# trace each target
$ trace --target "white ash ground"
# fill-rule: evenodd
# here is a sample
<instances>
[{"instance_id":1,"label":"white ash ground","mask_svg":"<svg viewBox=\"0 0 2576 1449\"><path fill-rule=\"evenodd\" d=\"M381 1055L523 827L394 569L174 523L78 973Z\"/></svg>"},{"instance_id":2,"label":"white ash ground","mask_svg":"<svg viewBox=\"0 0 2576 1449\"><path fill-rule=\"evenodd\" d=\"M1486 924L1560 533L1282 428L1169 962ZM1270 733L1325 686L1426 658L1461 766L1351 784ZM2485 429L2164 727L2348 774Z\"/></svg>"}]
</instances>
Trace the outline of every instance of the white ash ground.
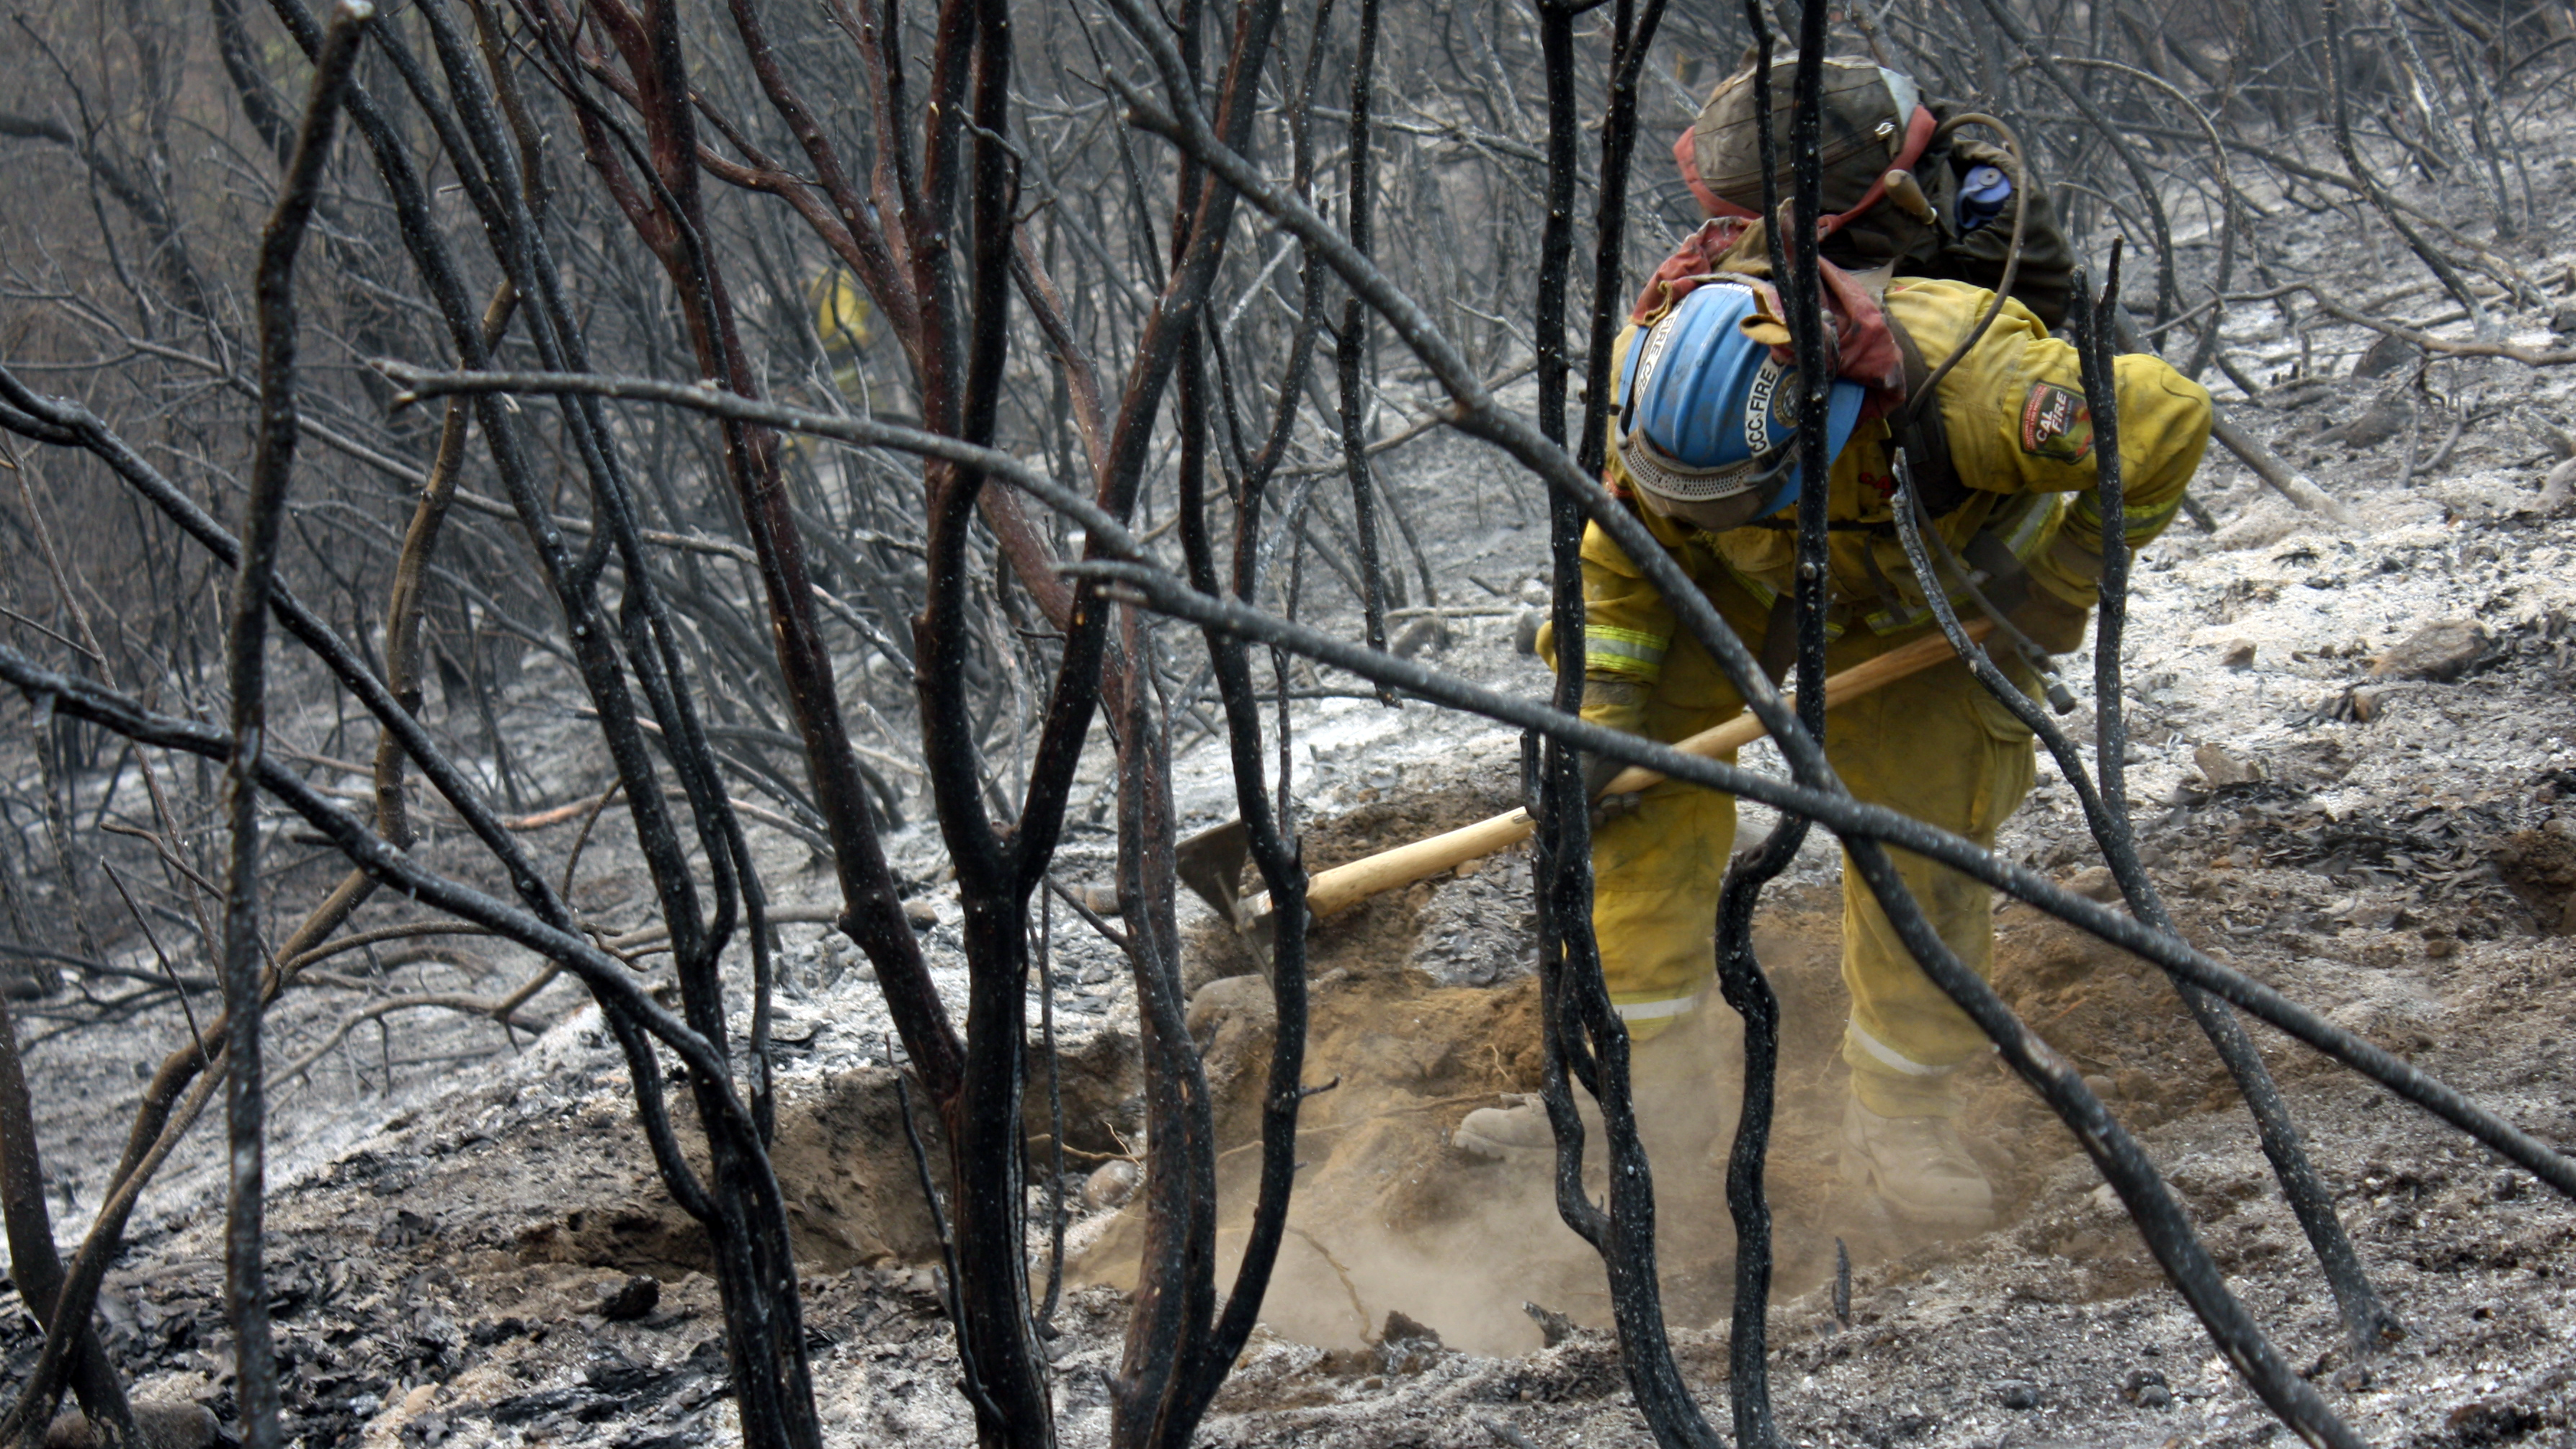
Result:
<instances>
[{"instance_id":1,"label":"white ash ground","mask_svg":"<svg viewBox=\"0 0 2576 1449\"><path fill-rule=\"evenodd\" d=\"M2141 560L2130 635L2131 795L2153 870L2212 950L2398 1048L2561 1149L2576 1147L2576 1077L2566 1065L2576 941L2549 935L2494 865L2515 831L2544 826L2576 787L2568 680L2576 523L2527 512L2553 454L2528 419L2576 422L2576 377L2455 361L2435 374L2453 409L2417 402L2415 426L2351 453L2315 435L2365 412L2381 387L2342 379L2235 400L2241 417L2362 515L2350 533L2290 509L2215 450L2196 492L2223 524L2214 537L2181 525ZM310 1444L585 1443L672 1449L727 1433L712 1288L657 1237L668 1207L637 1142L620 1061L567 987L537 1003L562 1022L522 1053L364 1093L325 1080L282 1104L274 1249L291 1405ZM2568 1433L2576 1211L2423 1116L2266 1038L2344 1218L2411 1337L2367 1367L2350 1363L2324 1291L2237 1108L2193 1112L2143 1134L2245 1298L2288 1356L2373 1443L2551 1443ZM2265 1443L2275 1429L2147 1262L2080 1157L2061 1141L2022 1149L2061 1157L2035 1201L1994 1235L1859 1266L1852 1327L1833 1324L1815 1292L1775 1305L1773 1381L1785 1435L1806 1444ZM1359 1354L1260 1338L1203 1436L1221 1445L1495 1445L1504 1426L1538 1444L1644 1444L1610 1342L1591 1332L1540 1353L1488 1358L1403 1342ZM817 1387L831 1443L958 1442L971 1433L930 1272L899 1256L807 1274ZM200 1396L227 1410L212 1132L205 1126L154 1190L102 1305L118 1355L149 1391ZM1451 617L1443 667L1536 693L1538 669L1510 653L1507 604L1543 558L1543 526L1508 468L1462 444L1422 445L1391 480L1424 528L1446 604L1494 611ZM1426 708L1327 698L1299 706L1298 799L1313 820L1510 764L1514 735ZM885 1066L890 1022L854 951L803 926L782 977L778 1032L790 1112ZM176 1039L172 1012L31 1052L54 1174L75 1191L60 1228L77 1231L132 1103L132 1065ZM1452 985L1496 984L1523 970L1525 866L1449 883L1430 893L1412 962ZM1065 1440L1101 1443L1124 1310L1112 1292L1084 1289L1059 1316ZM1062 909L1053 930L1067 1048L1133 1025L1123 964ZM2477 619L2493 645L2453 682L2370 681L2370 661L2430 621ZM2325 331L2304 350L2258 308L2230 319L2229 343L2265 382L2295 362L2335 380L2369 336ZM2006 851L2061 872L2091 859L2069 792L2043 764L2043 786L2007 832ZM1233 813L1214 740L1178 759L1187 826ZM1723 1331L1677 1327L1684 1368L1715 1421L1725 1421ZM2287 232L2285 266L2359 276L2368 248L2304 228ZM952 1009L963 1009L954 899L933 885L927 943ZM786 904L828 899L801 849L764 834L772 893ZM1105 882L1110 836L1077 827L1058 872L1069 885ZM636 1269L666 1280L656 1309L630 1323L594 1311ZM936 832L916 824L890 842L908 880L939 874ZM1831 879L1834 849L1819 835L1784 890ZM2482 408L2429 477L2398 476ZM2207 789L2208 746L2258 779ZM278 1029L309 1034L332 1012L294 1003ZM490 1050L492 1029L457 1024L455 1050ZM33 1351L22 1321L5 1343L13 1372ZM594 1229L619 1250L550 1252ZM2529 309L2508 322L2527 341L2547 317Z\"/></svg>"}]
</instances>

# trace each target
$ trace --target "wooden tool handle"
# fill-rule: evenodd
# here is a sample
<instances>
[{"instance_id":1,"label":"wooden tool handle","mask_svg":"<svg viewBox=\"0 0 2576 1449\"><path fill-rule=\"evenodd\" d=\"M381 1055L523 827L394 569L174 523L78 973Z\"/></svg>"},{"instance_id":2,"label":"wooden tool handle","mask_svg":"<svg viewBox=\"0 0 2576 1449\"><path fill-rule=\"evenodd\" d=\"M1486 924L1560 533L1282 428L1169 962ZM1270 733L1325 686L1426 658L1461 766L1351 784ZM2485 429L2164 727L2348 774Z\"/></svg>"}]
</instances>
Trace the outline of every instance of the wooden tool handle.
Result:
<instances>
[{"instance_id":1,"label":"wooden tool handle","mask_svg":"<svg viewBox=\"0 0 2576 1449\"><path fill-rule=\"evenodd\" d=\"M1912 674L1956 656L1944 634L1934 633L1827 677L1823 687L1828 710L1895 680ZM1747 712L1677 743L1675 749L1706 758L1717 758L1768 734L1757 717ZM1633 766L1612 780L1602 794L1634 793L1664 780L1666 776L1645 766ZM1972 641L1980 641L1994 630L1993 621L1981 618L1965 624L1964 631ZM1794 693L1784 695L1784 700L1794 703Z\"/></svg>"},{"instance_id":2,"label":"wooden tool handle","mask_svg":"<svg viewBox=\"0 0 2576 1449\"><path fill-rule=\"evenodd\" d=\"M1534 823L1524 808L1515 810L1318 873L1309 880L1307 903L1315 917L1330 916L1371 897L1397 889L1515 845L1533 834ZM1828 678L1824 685L1828 709L1955 656L1946 638L1937 633L1865 661ZM1713 759L1767 734L1759 719L1749 712L1677 743L1676 749ZM1631 768L1614 778L1604 793L1628 793L1641 790L1667 777L1643 766ZM1994 626L1981 618L1965 626L1971 639L1983 638Z\"/></svg>"},{"instance_id":3,"label":"wooden tool handle","mask_svg":"<svg viewBox=\"0 0 2576 1449\"><path fill-rule=\"evenodd\" d=\"M1530 837L1535 825L1525 809L1517 809L1322 872L1310 879L1307 898L1310 911L1318 917L1329 916L1376 895L1411 884L1471 860L1497 853Z\"/></svg>"}]
</instances>

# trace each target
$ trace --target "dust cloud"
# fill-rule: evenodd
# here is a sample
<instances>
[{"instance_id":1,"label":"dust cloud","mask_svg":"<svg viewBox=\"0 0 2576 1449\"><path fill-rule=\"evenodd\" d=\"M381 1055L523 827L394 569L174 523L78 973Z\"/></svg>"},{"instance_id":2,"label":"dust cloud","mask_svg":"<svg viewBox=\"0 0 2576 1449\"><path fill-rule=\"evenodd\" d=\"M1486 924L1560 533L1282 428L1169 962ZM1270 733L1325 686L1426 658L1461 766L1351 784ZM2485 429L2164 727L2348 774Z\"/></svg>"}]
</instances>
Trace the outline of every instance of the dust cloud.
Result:
<instances>
[{"instance_id":1,"label":"dust cloud","mask_svg":"<svg viewBox=\"0 0 2576 1449\"><path fill-rule=\"evenodd\" d=\"M1375 1344L1392 1312L1433 1328L1449 1346L1481 1354L1522 1354L1542 1347L1541 1330L1523 1305L1533 1303L1587 1326L1610 1327L1608 1288L1597 1254L1559 1218L1549 1158L1479 1161L1450 1143L1461 1118L1539 1084L1536 982L1486 989L1439 988L1421 971L1354 971L1350 946L1385 946L1387 923L1364 923L1321 938L1307 1078L1339 1082L1307 1103L1301 1118L1297 1191L1262 1319L1280 1336L1337 1350ZM1847 1078L1835 1049L1843 1013L1837 964L1839 907L1831 900L1785 901L1756 940L1783 1003L1783 1065L1765 1189L1775 1217L1774 1294L1794 1297L1832 1273L1838 1238L1861 1265L1898 1258L1936 1239L1888 1217L1871 1196L1842 1182L1835 1145ZM1732 1305L1735 1239L1723 1189L1742 1072L1736 1050L1711 1053L1707 1071L1639 1103L1656 1182L1659 1267L1669 1318L1679 1327L1723 1323ZM1220 1109L1220 1274L1230 1276L1244 1242L1258 1168L1257 1101L1269 1046L1268 983L1249 975L1210 983L1193 1000L1191 1013ZM1132 1289L1142 1222L1135 1208L1096 1237L1072 1267L1077 1280ZM2003 1099L1977 1109L2009 1132L2028 1124L2002 1105L2023 1089L1989 1072L1971 1091ZM2006 1144L1988 1162L2007 1198L2023 1185L2019 1154ZM1587 1142L1586 1189L1600 1202L1606 1185L1605 1151L1595 1131ZM1741 1026L1735 1015L1712 1002L1714 1035L1730 1043Z\"/></svg>"},{"instance_id":2,"label":"dust cloud","mask_svg":"<svg viewBox=\"0 0 2576 1449\"><path fill-rule=\"evenodd\" d=\"M1280 1336L1344 1351L1376 1343L1391 1312L1434 1328L1449 1346L1483 1354L1524 1354L1542 1345L1528 1302L1592 1327L1611 1326L1606 1280L1597 1255L1558 1216L1548 1158L1484 1162L1451 1145L1461 1118L1539 1085L1537 983L1526 977L1490 988L1452 987L1405 963L1430 896L1420 887L1327 924L1316 934L1307 1081L1337 1081L1303 1108L1290 1227L1262 1318ZM1754 942L1782 1005L1782 1066L1764 1189L1774 1217L1774 1298L1796 1297L1831 1276L1840 1239L1861 1271L1941 1243L1940 1233L1900 1222L1840 1176L1838 1135L1848 1079L1837 1050L1847 1006L1839 976L1839 891L1818 882L1775 891ZM2161 978L2139 962L2020 906L1998 912L1997 987L2141 1126L2195 1108L2224 1081ZM1739 1018L1713 1000L1705 1066L1639 1103L1657 1189L1658 1264L1668 1318L1677 1326L1722 1325L1732 1308L1735 1239L1725 1196L1726 1159L1741 1089ZM1244 1240L1258 1165L1258 1102L1271 1039L1268 982L1254 974L1204 984L1190 1006L1219 1110L1220 1273L1230 1276ZM2006 1227L2074 1145L2024 1086L1987 1061L1966 1071L1970 1144L1994 1181ZM1133 1209L1096 1236L1072 1267L1076 1280L1132 1288L1142 1224ZM1587 1145L1586 1187L1599 1202L1607 1180L1597 1131Z\"/></svg>"}]
</instances>

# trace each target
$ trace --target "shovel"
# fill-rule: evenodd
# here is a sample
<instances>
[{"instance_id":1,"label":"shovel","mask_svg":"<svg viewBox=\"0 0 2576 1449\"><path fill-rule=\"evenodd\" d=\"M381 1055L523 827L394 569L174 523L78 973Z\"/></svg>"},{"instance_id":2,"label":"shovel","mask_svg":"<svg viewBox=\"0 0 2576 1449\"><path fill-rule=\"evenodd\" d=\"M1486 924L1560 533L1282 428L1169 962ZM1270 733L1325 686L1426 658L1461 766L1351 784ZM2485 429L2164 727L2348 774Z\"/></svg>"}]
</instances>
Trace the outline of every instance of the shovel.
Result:
<instances>
[{"instance_id":1,"label":"shovel","mask_svg":"<svg viewBox=\"0 0 2576 1449\"><path fill-rule=\"evenodd\" d=\"M1326 918L1363 901L1495 853L1531 837L1536 826L1525 808L1517 809L1315 874L1308 881L1307 905L1314 918ZM1241 885L1248 854L1248 836L1240 818L1195 834L1176 848L1176 872L1179 878L1238 933L1250 934L1270 918L1267 892L1246 896ZM1946 638L1936 633L1830 676L1823 685L1828 709L1956 656ZM1676 749L1714 759L1767 734L1757 717L1749 712L1676 743ZM1612 779L1603 794L1635 793L1666 778L1662 773L1637 765ZM1982 639L1995 626L1981 618L1964 626L1970 639Z\"/></svg>"}]
</instances>

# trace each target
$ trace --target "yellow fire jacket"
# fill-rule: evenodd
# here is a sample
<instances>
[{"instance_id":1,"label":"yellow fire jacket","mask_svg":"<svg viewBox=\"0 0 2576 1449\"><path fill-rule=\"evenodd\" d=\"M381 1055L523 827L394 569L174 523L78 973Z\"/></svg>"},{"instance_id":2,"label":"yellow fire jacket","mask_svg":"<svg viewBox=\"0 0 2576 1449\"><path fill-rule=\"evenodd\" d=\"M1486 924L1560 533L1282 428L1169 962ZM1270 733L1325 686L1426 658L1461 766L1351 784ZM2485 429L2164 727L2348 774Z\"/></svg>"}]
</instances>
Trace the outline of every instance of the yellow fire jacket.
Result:
<instances>
[{"instance_id":1,"label":"yellow fire jacket","mask_svg":"<svg viewBox=\"0 0 2576 1449\"><path fill-rule=\"evenodd\" d=\"M1996 322L1938 385L1938 408L1965 500L1934 521L1955 553L1981 532L1992 534L2027 565L2034 585L2081 609L2095 598L2102 533L2091 415L2085 402L2077 356L2018 301L2007 300ZM1884 636L1920 627L1931 618L1893 527L1890 427L1883 419L1863 423L1830 469L1828 497L1834 635L1858 626ZM2206 446L2212 421L2210 394L2158 358L2140 354L2116 358L2126 535L2133 549L2156 537L2170 523ZM1587 673L1596 678L1654 683L1674 629L1673 611L1611 540L1595 527L1586 534ZM1791 510L1723 533L1708 533L1639 508L1641 519L1704 586L1728 576L1765 604L1791 589L1795 544ZM1961 282L1900 278L1885 292L1884 305L1930 366L1947 357L1992 302L1991 292ZM1612 482L1625 485L1613 449Z\"/></svg>"}]
</instances>

